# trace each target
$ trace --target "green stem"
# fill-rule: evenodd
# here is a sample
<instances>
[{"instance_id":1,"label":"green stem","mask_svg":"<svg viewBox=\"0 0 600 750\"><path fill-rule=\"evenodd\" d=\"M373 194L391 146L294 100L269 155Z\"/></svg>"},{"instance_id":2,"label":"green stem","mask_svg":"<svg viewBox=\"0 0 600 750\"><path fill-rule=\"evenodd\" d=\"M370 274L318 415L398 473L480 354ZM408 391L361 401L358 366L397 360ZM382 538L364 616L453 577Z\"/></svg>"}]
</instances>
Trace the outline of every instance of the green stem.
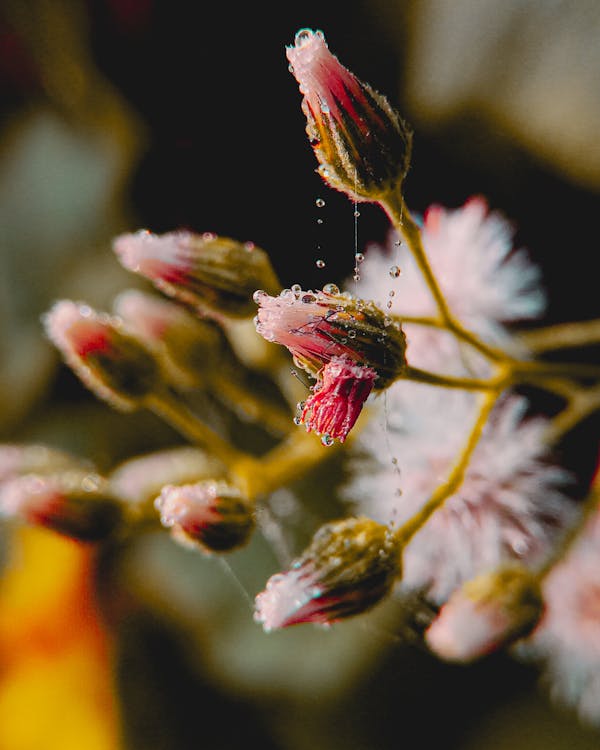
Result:
<instances>
[{"instance_id":1,"label":"green stem","mask_svg":"<svg viewBox=\"0 0 600 750\"><path fill-rule=\"evenodd\" d=\"M241 453L231 445L211 428L205 424L183 404L167 393L162 393L149 396L145 404L148 408L178 431L185 437L219 459L228 467L240 461L241 457L245 455Z\"/></svg>"},{"instance_id":2,"label":"green stem","mask_svg":"<svg viewBox=\"0 0 600 750\"><path fill-rule=\"evenodd\" d=\"M396 229L403 235L419 269L435 301L443 325L461 339L467 342L490 360L498 362L505 362L511 359L506 353L481 341L475 334L464 328L460 322L454 317L449 307L430 266L422 243L421 230L412 217L401 195L395 191L391 191L380 203Z\"/></svg>"},{"instance_id":3,"label":"green stem","mask_svg":"<svg viewBox=\"0 0 600 750\"><path fill-rule=\"evenodd\" d=\"M572 348L600 344L600 319L565 323L518 333L517 338L531 351L536 352L549 351L564 348Z\"/></svg>"},{"instance_id":4,"label":"green stem","mask_svg":"<svg viewBox=\"0 0 600 750\"><path fill-rule=\"evenodd\" d=\"M463 377L457 377L438 374L433 373L409 366L407 366L403 372L401 378L442 387L467 390L487 391L492 390L497 391L505 378L495 377L489 380L483 379Z\"/></svg>"},{"instance_id":5,"label":"green stem","mask_svg":"<svg viewBox=\"0 0 600 750\"><path fill-rule=\"evenodd\" d=\"M499 390L493 390L483 396L481 406L475 422L459 456L450 472L446 481L437 487L420 511L394 533L404 547L423 526L431 516L444 502L450 496L456 491L463 481L470 460L474 450L480 438L488 417L495 404L499 394Z\"/></svg>"},{"instance_id":6,"label":"green stem","mask_svg":"<svg viewBox=\"0 0 600 750\"><path fill-rule=\"evenodd\" d=\"M549 443L554 443L558 441L579 423L584 419L600 409L600 384L591 388L576 390L571 393L567 406L556 416L553 419L546 433L545 438Z\"/></svg>"}]
</instances>

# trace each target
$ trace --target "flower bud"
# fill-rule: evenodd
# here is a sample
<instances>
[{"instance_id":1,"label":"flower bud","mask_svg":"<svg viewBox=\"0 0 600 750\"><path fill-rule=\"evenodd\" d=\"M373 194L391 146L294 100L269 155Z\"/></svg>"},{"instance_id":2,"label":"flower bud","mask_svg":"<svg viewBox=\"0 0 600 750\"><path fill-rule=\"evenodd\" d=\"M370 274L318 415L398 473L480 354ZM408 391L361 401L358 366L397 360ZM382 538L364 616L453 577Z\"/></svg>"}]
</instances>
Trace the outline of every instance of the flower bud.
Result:
<instances>
[{"instance_id":1,"label":"flower bud","mask_svg":"<svg viewBox=\"0 0 600 750\"><path fill-rule=\"evenodd\" d=\"M375 304L342 293L333 285L329 285L322 291L284 290L278 297L271 297L262 291L257 292L255 299L259 306L255 328L265 339L286 346L298 365L317 378L311 397L299 405L302 410L296 422L305 424L308 431L312 430L322 435L324 444L329 445L336 439L345 440L372 389L383 389L392 383L402 372L405 366L405 337L399 324L391 321Z\"/></svg>"},{"instance_id":2,"label":"flower bud","mask_svg":"<svg viewBox=\"0 0 600 750\"><path fill-rule=\"evenodd\" d=\"M327 624L364 612L378 603L390 593L401 569L400 544L387 527L365 517L345 519L325 524L315 535L311 544L286 572L271 576L264 591L258 594L255 601L255 619L267 631L307 622Z\"/></svg>"},{"instance_id":3,"label":"flower bud","mask_svg":"<svg viewBox=\"0 0 600 750\"><path fill-rule=\"evenodd\" d=\"M425 639L432 651L445 660L465 663L473 661L511 642L528 634L537 623L543 611L543 600L538 582L534 575L524 567L516 565L508 565L497 570L479 575L454 591L426 632Z\"/></svg>"},{"instance_id":4,"label":"flower bud","mask_svg":"<svg viewBox=\"0 0 600 750\"><path fill-rule=\"evenodd\" d=\"M319 164L319 173L330 186L345 193L354 200L375 201L386 195L388 191L399 188L409 168L412 139L412 133L384 96L354 76L329 50L322 32L302 28L296 35L294 45L285 48L291 71L298 82L303 96L302 107L307 119L307 133Z\"/></svg>"},{"instance_id":5,"label":"flower bud","mask_svg":"<svg viewBox=\"0 0 600 750\"><path fill-rule=\"evenodd\" d=\"M124 267L149 279L154 285L168 296L175 298L203 313L219 316L243 317L251 315L254 309L252 296L255 289L262 288L274 292L280 286L268 256L263 250L250 243L241 243L232 239L208 233L201 235L182 230L159 235L143 230L132 234L124 234L116 238L113 245L115 253Z\"/></svg>"},{"instance_id":6,"label":"flower bud","mask_svg":"<svg viewBox=\"0 0 600 750\"><path fill-rule=\"evenodd\" d=\"M184 388L196 388L204 386L218 368L220 360L226 352L233 357L223 330L212 320L198 318L180 305L149 293L130 288L118 295L114 303L114 312L122 318L127 326L161 361L165 373L172 385Z\"/></svg>"},{"instance_id":7,"label":"flower bud","mask_svg":"<svg viewBox=\"0 0 600 750\"><path fill-rule=\"evenodd\" d=\"M20 475L32 473L41 474L55 473L72 468L83 468L93 470L90 462L67 452L41 444L18 444L9 443L0 445L0 482Z\"/></svg>"},{"instance_id":8,"label":"flower bud","mask_svg":"<svg viewBox=\"0 0 600 750\"><path fill-rule=\"evenodd\" d=\"M155 358L138 340L121 329L121 320L97 313L89 307L66 299L56 303L45 315L43 320L48 337L61 352L65 360L86 386L100 398L109 402L116 408L127 412L139 406L144 398L160 388L160 368Z\"/></svg>"},{"instance_id":9,"label":"flower bud","mask_svg":"<svg viewBox=\"0 0 600 750\"><path fill-rule=\"evenodd\" d=\"M26 474L3 482L0 486L0 515L50 529L58 533L80 541L91 542L100 541L110 535L118 526L122 518L121 506L110 494L106 480L96 474L76 470L50 475Z\"/></svg>"},{"instance_id":10,"label":"flower bud","mask_svg":"<svg viewBox=\"0 0 600 750\"><path fill-rule=\"evenodd\" d=\"M223 480L206 480L194 484L165 486L155 502L162 525L170 529L174 538L186 545L198 547L207 553L229 551L246 543L255 526L253 507L242 495L239 490Z\"/></svg>"}]
</instances>

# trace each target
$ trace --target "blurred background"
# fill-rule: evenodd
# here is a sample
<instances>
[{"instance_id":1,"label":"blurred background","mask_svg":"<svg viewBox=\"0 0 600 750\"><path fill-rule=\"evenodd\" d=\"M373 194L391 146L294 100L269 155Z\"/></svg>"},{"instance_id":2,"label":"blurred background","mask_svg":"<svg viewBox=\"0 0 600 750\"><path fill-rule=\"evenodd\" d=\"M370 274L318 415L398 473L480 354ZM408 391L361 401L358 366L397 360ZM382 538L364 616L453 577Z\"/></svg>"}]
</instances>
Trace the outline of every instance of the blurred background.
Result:
<instances>
[{"instance_id":1,"label":"blurred background","mask_svg":"<svg viewBox=\"0 0 600 750\"><path fill-rule=\"evenodd\" d=\"M305 132L297 83L288 71L285 49L300 27L322 28L331 49L350 70L385 94L415 129L413 163L404 188L408 204L418 213L434 202L457 208L472 194L481 194L516 225L516 245L526 247L542 271L550 302L546 323L600 316L597 277L591 270L598 243L596 227L600 208L600 4L595 0L375 0L295 4L201 4L161 0L1 0L0 17L0 442L44 441L93 460L102 471L133 455L177 444L179 438L151 415L121 416L98 403L62 365L41 332L40 316L57 298L72 297L106 309L117 292L136 283L117 263L110 246L114 235L144 227L158 233L184 227L254 242L269 253L283 283L315 288L351 277L356 247L385 240L389 227L381 209L363 203L356 224L353 204L321 183ZM254 742L275 750L387 750L408 742L466 750L511 748L589 750L598 746L598 735L549 703L535 671L500 655L468 669L440 664L403 636L394 602L363 619L324 630L307 626L266 636L252 620L252 598L278 566L270 546L260 535L225 564L181 550L164 535L151 535L108 559L96 587L113 655L115 707L102 706L89 721L116 723L119 739L97 730L98 744L72 739L72 747L185 750L201 746L234 750ZM7 659L11 638L2 631L20 626L4 616L0 628L0 717L12 715L14 728L0 735L0 750L71 747L60 731L70 705L58 705L40 746L30 709L66 680L65 696L76 695L84 672L69 671L61 662L48 669L36 692L14 688ZM335 489L345 467L334 458L312 476L279 494L274 505L302 537L312 534L320 517L336 511ZM582 426L567 461L585 467L597 449L597 423ZM35 557L21 585L34 592L40 564ZM11 571L11 539L7 530L2 553Z\"/></svg>"}]
</instances>

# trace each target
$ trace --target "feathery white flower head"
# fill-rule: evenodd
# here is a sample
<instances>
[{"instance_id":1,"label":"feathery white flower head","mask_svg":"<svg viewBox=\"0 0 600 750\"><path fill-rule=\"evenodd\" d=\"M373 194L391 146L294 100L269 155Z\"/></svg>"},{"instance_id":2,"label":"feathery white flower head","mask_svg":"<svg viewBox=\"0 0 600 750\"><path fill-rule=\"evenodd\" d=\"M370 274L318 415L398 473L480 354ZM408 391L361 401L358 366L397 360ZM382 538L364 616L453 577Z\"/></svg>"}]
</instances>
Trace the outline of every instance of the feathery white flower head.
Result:
<instances>
[{"instance_id":1,"label":"feathery white flower head","mask_svg":"<svg viewBox=\"0 0 600 750\"><path fill-rule=\"evenodd\" d=\"M542 663L544 679L554 700L575 710L583 721L600 728L600 514L597 510L587 523L565 559L555 566L544 581L542 589L545 603L545 614L532 636L516 653Z\"/></svg>"}]
</instances>

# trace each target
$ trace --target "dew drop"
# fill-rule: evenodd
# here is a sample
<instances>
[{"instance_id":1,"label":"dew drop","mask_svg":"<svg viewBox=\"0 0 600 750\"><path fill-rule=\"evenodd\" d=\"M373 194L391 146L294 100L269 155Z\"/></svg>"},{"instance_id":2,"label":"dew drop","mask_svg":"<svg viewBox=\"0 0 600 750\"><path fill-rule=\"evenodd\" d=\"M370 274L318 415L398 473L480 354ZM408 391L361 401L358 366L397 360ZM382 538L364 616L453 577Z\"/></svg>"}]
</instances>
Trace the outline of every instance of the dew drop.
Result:
<instances>
[{"instance_id":1,"label":"dew drop","mask_svg":"<svg viewBox=\"0 0 600 750\"><path fill-rule=\"evenodd\" d=\"M308 293L302 296L301 301L306 304L311 303L316 301L316 297L312 294Z\"/></svg>"},{"instance_id":2,"label":"dew drop","mask_svg":"<svg viewBox=\"0 0 600 750\"><path fill-rule=\"evenodd\" d=\"M325 205L325 201L321 198L317 198L315 202L316 206L320 208L324 207Z\"/></svg>"},{"instance_id":3,"label":"dew drop","mask_svg":"<svg viewBox=\"0 0 600 750\"><path fill-rule=\"evenodd\" d=\"M248 241L244 243L244 249L249 252L252 252L256 247L255 243L251 241Z\"/></svg>"},{"instance_id":4,"label":"dew drop","mask_svg":"<svg viewBox=\"0 0 600 750\"><path fill-rule=\"evenodd\" d=\"M387 309L391 309L393 303L390 299L386 304Z\"/></svg>"},{"instance_id":5,"label":"dew drop","mask_svg":"<svg viewBox=\"0 0 600 750\"><path fill-rule=\"evenodd\" d=\"M322 218L318 218L317 221L318 224L323 224L323 220Z\"/></svg>"},{"instance_id":6,"label":"dew drop","mask_svg":"<svg viewBox=\"0 0 600 750\"><path fill-rule=\"evenodd\" d=\"M364 260L364 254L362 253L356 253L355 255L355 259L357 263L362 263Z\"/></svg>"},{"instance_id":7,"label":"dew drop","mask_svg":"<svg viewBox=\"0 0 600 750\"><path fill-rule=\"evenodd\" d=\"M264 290L260 289L254 292L253 297L253 301L257 304L259 304L264 298L268 296L266 292Z\"/></svg>"},{"instance_id":8,"label":"dew drop","mask_svg":"<svg viewBox=\"0 0 600 750\"><path fill-rule=\"evenodd\" d=\"M333 445L334 443L334 438L326 432L321 438L321 442L324 446L329 447Z\"/></svg>"},{"instance_id":9,"label":"dew drop","mask_svg":"<svg viewBox=\"0 0 600 750\"><path fill-rule=\"evenodd\" d=\"M317 259L315 265L319 268L324 268L326 264L324 260L320 259Z\"/></svg>"},{"instance_id":10,"label":"dew drop","mask_svg":"<svg viewBox=\"0 0 600 750\"><path fill-rule=\"evenodd\" d=\"M328 283L323 286L323 292L333 295L339 295L340 291L337 285L333 283Z\"/></svg>"},{"instance_id":11,"label":"dew drop","mask_svg":"<svg viewBox=\"0 0 600 750\"><path fill-rule=\"evenodd\" d=\"M402 241L400 239L396 239L398 240L395 240L394 244L399 247L400 246L402 245Z\"/></svg>"},{"instance_id":12,"label":"dew drop","mask_svg":"<svg viewBox=\"0 0 600 750\"><path fill-rule=\"evenodd\" d=\"M355 219L356 218L360 217L360 211L356 210L355 210L353 215L354 215Z\"/></svg>"},{"instance_id":13,"label":"dew drop","mask_svg":"<svg viewBox=\"0 0 600 750\"><path fill-rule=\"evenodd\" d=\"M353 329L352 329L348 331L348 336L350 339L354 339L356 336L356 331Z\"/></svg>"},{"instance_id":14,"label":"dew drop","mask_svg":"<svg viewBox=\"0 0 600 750\"><path fill-rule=\"evenodd\" d=\"M391 298L395 296L395 292L394 290L390 290L388 294L389 297Z\"/></svg>"},{"instance_id":15,"label":"dew drop","mask_svg":"<svg viewBox=\"0 0 600 750\"><path fill-rule=\"evenodd\" d=\"M299 416L295 416L293 419L293 421L296 426L300 426L302 423L302 418Z\"/></svg>"},{"instance_id":16,"label":"dew drop","mask_svg":"<svg viewBox=\"0 0 600 750\"><path fill-rule=\"evenodd\" d=\"M401 273L401 269L396 265L390 267L389 271L389 275L393 278L397 278L399 277Z\"/></svg>"},{"instance_id":17,"label":"dew drop","mask_svg":"<svg viewBox=\"0 0 600 750\"><path fill-rule=\"evenodd\" d=\"M295 294L297 295L301 293L302 292L302 288L301 285L296 283L291 286L291 291Z\"/></svg>"},{"instance_id":18,"label":"dew drop","mask_svg":"<svg viewBox=\"0 0 600 750\"><path fill-rule=\"evenodd\" d=\"M358 274L354 274L353 278L357 283L360 279L360 275Z\"/></svg>"}]
</instances>

